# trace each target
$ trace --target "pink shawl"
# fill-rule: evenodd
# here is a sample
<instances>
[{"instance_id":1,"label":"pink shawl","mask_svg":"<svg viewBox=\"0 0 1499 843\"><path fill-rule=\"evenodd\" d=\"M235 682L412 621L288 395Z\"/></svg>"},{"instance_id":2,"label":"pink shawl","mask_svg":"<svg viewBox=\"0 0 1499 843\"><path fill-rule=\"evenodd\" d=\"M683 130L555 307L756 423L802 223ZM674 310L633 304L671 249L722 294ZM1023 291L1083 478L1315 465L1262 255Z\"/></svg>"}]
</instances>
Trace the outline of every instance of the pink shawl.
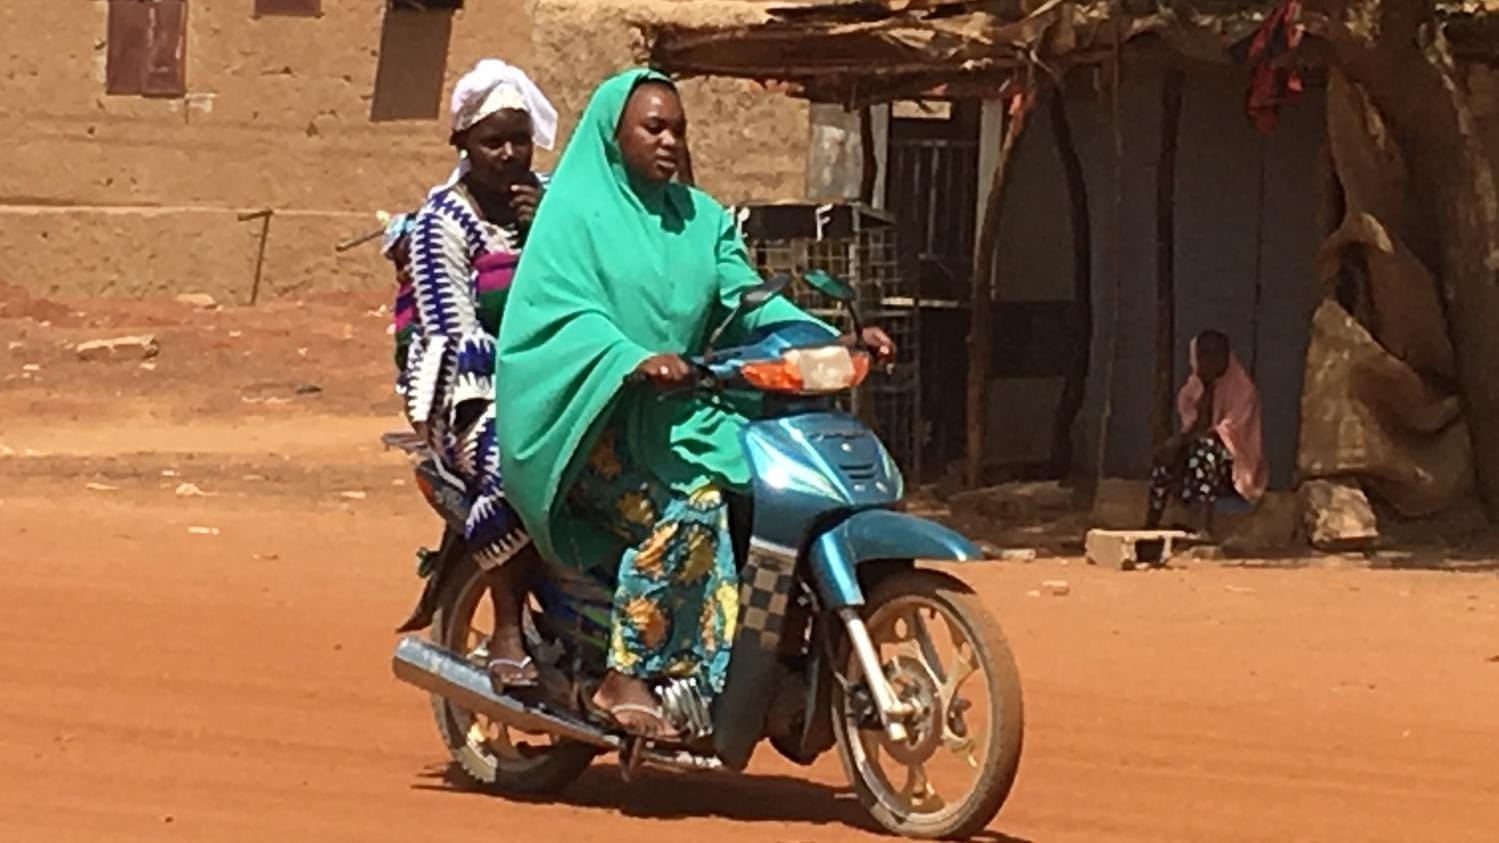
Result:
<instances>
[{"instance_id":1,"label":"pink shawl","mask_svg":"<svg viewBox=\"0 0 1499 843\"><path fill-rule=\"evenodd\" d=\"M1263 496L1268 484L1268 469L1263 456L1261 410L1257 388L1237 358L1230 352L1227 370L1214 386L1211 428L1223 442L1233 459L1233 480L1235 488L1246 501L1256 502ZM1190 355L1192 373L1178 394L1177 403L1183 431L1190 430L1197 420L1198 406L1206 388L1198 373L1197 340L1193 338Z\"/></svg>"}]
</instances>

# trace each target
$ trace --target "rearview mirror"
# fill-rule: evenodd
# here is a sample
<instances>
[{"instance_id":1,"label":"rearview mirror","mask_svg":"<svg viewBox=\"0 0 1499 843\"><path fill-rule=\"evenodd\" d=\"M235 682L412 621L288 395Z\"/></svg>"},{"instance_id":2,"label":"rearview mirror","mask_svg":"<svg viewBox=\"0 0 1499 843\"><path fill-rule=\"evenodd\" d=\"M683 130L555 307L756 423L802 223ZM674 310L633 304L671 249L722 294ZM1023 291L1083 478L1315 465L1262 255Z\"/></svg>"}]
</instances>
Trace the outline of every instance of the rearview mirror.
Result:
<instances>
[{"instance_id":1,"label":"rearview mirror","mask_svg":"<svg viewBox=\"0 0 1499 843\"><path fill-rule=\"evenodd\" d=\"M803 275L803 280L815 290L841 303L848 303L854 300L854 291L846 284L822 270L813 270Z\"/></svg>"},{"instance_id":2,"label":"rearview mirror","mask_svg":"<svg viewBox=\"0 0 1499 843\"><path fill-rule=\"evenodd\" d=\"M740 316L758 309L783 292L791 282L791 277L782 273L762 281L758 284L742 293L737 306L711 334L706 344L706 350L713 351L726 329Z\"/></svg>"},{"instance_id":3,"label":"rearview mirror","mask_svg":"<svg viewBox=\"0 0 1499 843\"><path fill-rule=\"evenodd\" d=\"M744 292L741 296L739 307L741 313L756 310L775 297L783 293L786 288L790 285L791 279L788 275L780 274L763 281L758 285Z\"/></svg>"}]
</instances>

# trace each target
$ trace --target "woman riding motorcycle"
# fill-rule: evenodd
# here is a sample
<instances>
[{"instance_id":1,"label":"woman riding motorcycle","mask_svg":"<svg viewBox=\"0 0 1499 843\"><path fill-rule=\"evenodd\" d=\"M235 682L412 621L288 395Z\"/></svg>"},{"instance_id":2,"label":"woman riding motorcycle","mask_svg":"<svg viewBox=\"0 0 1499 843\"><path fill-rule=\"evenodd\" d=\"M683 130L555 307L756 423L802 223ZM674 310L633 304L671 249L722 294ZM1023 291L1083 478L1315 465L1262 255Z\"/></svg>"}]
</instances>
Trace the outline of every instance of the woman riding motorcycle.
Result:
<instances>
[{"instance_id":1,"label":"woman riding motorcycle","mask_svg":"<svg viewBox=\"0 0 1499 843\"><path fill-rule=\"evenodd\" d=\"M653 680L694 677L714 694L723 688L737 615L738 585L723 492L746 488L750 475L737 437L745 416L716 403L702 402L686 391L670 395L623 383L633 372L660 388L682 385L693 373L682 356L702 352L707 333L732 313L742 293L760 282L729 213L706 193L675 182L687 131L678 91L664 75L638 68L613 77L598 87L552 178L512 288L497 347L497 399L507 411L499 430L500 458L508 498L522 517L543 557L577 569L614 572L613 625L606 678L588 702L595 713L628 732L660 740L676 737L650 688ZM726 342L769 323L813 319L785 299L776 299L730 324ZM888 336L870 327L860 339L883 356L894 352Z\"/></svg>"}]
</instances>

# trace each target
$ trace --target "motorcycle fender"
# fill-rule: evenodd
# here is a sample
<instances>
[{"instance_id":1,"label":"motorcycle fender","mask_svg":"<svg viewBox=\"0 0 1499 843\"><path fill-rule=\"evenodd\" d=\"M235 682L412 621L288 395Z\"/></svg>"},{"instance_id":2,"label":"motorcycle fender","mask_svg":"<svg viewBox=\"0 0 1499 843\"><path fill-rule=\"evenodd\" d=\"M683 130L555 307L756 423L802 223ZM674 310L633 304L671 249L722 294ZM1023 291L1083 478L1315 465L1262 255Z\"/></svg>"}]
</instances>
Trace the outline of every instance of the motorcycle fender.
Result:
<instances>
[{"instance_id":1,"label":"motorcycle fender","mask_svg":"<svg viewBox=\"0 0 1499 843\"><path fill-rule=\"evenodd\" d=\"M452 561L464 552L463 539L449 528L445 532L431 572L426 579L424 587L416 606L405 621L396 629L397 633L408 633L420 631L429 627L437 609L437 602L456 566Z\"/></svg>"},{"instance_id":2,"label":"motorcycle fender","mask_svg":"<svg viewBox=\"0 0 1499 843\"><path fill-rule=\"evenodd\" d=\"M974 544L960 534L934 522L903 513L881 509L873 509L855 513L812 540L807 555L811 575L826 609L834 610L863 605L864 599L858 576L858 566L867 562L890 560L976 561L983 560L983 554Z\"/></svg>"}]
</instances>

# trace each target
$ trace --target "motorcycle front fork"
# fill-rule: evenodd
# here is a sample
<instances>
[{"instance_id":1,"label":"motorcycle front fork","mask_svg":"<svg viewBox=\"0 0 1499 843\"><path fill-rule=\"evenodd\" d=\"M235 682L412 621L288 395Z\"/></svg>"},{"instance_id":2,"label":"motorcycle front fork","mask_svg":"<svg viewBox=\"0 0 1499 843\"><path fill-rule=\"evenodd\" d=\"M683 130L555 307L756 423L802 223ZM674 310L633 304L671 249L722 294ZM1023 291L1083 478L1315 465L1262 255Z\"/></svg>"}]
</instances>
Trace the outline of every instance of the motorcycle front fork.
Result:
<instances>
[{"instance_id":1,"label":"motorcycle front fork","mask_svg":"<svg viewBox=\"0 0 1499 843\"><path fill-rule=\"evenodd\" d=\"M881 723L892 741L903 742L908 741L909 733L904 722L914 711L911 705L900 700L888 680L878 654L862 618L856 608L849 607L838 610L837 614L844 627L852 648L877 709Z\"/></svg>"}]
</instances>

